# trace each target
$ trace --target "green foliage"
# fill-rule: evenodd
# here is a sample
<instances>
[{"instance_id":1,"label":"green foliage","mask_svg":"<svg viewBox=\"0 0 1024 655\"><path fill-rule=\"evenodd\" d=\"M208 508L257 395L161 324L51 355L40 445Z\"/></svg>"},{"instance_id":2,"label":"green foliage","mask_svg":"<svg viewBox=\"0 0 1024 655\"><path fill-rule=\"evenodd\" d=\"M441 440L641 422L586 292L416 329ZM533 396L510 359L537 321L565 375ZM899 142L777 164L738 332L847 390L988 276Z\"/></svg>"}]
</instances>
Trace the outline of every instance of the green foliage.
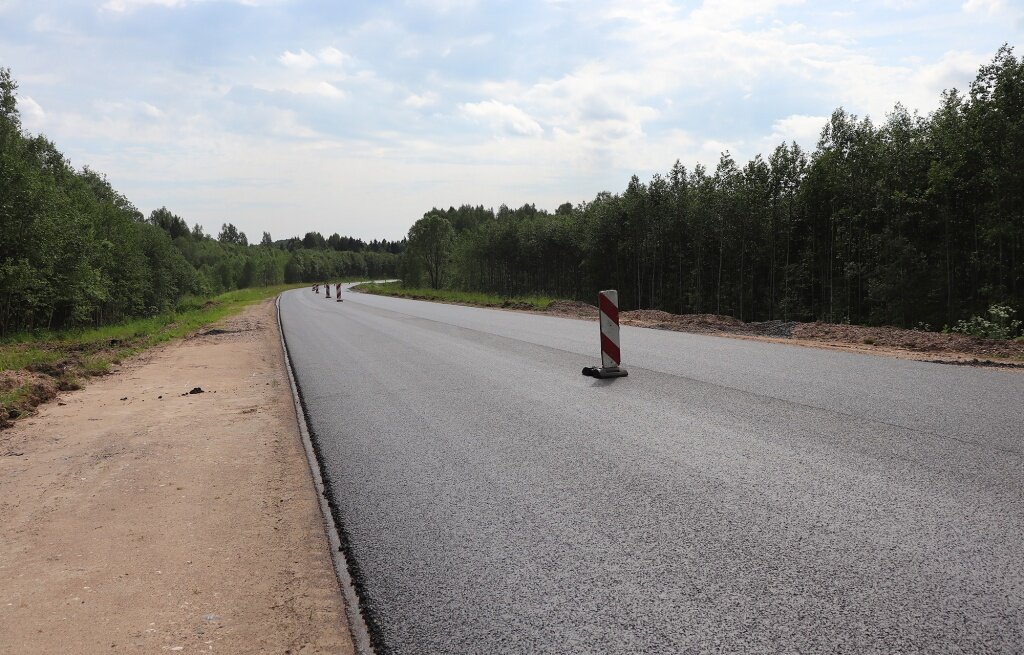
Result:
<instances>
[{"instance_id":1,"label":"green foliage","mask_svg":"<svg viewBox=\"0 0 1024 655\"><path fill-rule=\"evenodd\" d=\"M244 232L240 232L234 225L230 223L222 224L222 229L218 236L218 241L227 244L233 244L243 246L248 246L248 241Z\"/></svg>"},{"instance_id":2,"label":"green foliage","mask_svg":"<svg viewBox=\"0 0 1024 655\"><path fill-rule=\"evenodd\" d=\"M16 85L8 69L0 69L0 337L27 331L61 330L122 323L134 317L154 317L171 312L183 297L214 295L235 289L350 277L395 277L402 244L374 241L367 245L360 240L332 235L333 249L306 253L296 239L274 244L265 232L259 246L249 246L246 236L230 223L224 223L216 241L206 235L199 224L190 229L186 221L163 206L147 218L101 176L87 167L77 172L49 140L23 132L17 110ZM341 252L347 246L359 252Z\"/></svg>"},{"instance_id":3,"label":"green foliage","mask_svg":"<svg viewBox=\"0 0 1024 655\"><path fill-rule=\"evenodd\" d=\"M968 320L961 320L951 329L954 332L982 338L1003 340L1017 338L1024 330L1024 321L1012 319L1016 311L1009 306L996 304L988 308L988 318L975 316Z\"/></svg>"},{"instance_id":4,"label":"green foliage","mask_svg":"<svg viewBox=\"0 0 1024 655\"><path fill-rule=\"evenodd\" d=\"M617 288L623 309L656 308L679 313L720 313L746 320L817 320L863 324L952 325L995 304L1024 307L1024 64L1005 45L979 73L968 94L945 92L940 108L925 118L897 106L880 125L837 109L823 130L815 151L806 153L796 144L780 144L766 159L760 156L741 166L726 152L713 170L676 163L666 175L656 174L646 184L634 176L621 194L601 193L588 203L562 205L552 214L530 205L493 211L469 206L427 212L447 220L456 232L443 282L455 288L507 296L537 294L593 301L600 288ZM428 279L425 259L406 257L400 273L413 287ZM411 230L408 254L419 254Z\"/></svg>"},{"instance_id":5,"label":"green foliage","mask_svg":"<svg viewBox=\"0 0 1024 655\"><path fill-rule=\"evenodd\" d=\"M445 280L451 258L454 238L454 230L451 223L440 212L430 211L409 229L407 252L409 257L413 260L425 271L431 288L438 289Z\"/></svg>"}]
</instances>

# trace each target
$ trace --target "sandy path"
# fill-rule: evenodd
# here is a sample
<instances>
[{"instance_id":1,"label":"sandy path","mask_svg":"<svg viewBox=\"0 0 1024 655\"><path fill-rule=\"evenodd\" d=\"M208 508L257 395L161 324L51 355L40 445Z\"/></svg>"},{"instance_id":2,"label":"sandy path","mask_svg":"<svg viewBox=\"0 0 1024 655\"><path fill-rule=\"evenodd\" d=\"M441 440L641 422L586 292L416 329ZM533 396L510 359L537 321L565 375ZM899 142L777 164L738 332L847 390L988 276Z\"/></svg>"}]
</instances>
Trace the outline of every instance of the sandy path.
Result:
<instances>
[{"instance_id":1,"label":"sandy path","mask_svg":"<svg viewBox=\"0 0 1024 655\"><path fill-rule=\"evenodd\" d=\"M272 301L267 301L218 326L233 332L194 338L151 351L108 376L41 408L40 414L0 434L0 641L4 652L36 653L197 652L242 653L349 653L353 650L309 472L297 429L287 377L283 364ZM207 393L181 396L197 385Z\"/></svg>"}]
</instances>

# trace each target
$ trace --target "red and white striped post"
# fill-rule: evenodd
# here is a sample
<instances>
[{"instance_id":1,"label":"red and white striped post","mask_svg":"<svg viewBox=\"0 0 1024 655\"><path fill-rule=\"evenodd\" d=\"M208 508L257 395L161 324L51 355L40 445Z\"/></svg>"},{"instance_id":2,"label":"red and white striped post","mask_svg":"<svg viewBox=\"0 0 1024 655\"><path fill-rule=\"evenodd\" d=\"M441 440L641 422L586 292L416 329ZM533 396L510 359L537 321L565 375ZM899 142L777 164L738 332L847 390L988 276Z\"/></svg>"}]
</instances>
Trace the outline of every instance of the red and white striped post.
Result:
<instances>
[{"instance_id":1,"label":"red and white striped post","mask_svg":"<svg viewBox=\"0 0 1024 655\"><path fill-rule=\"evenodd\" d=\"M343 300L341 294L341 283L336 283L335 287L336 295L336 302L343 302Z\"/></svg>"},{"instance_id":2,"label":"red and white striped post","mask_svg":"<svg viewBox=\"0 0 1024 655\"><path fill-rule=\"evenodd\" d=\"M599 292L599 315L602 364L601 368L593 367L585 367L581 374L597 378L625 377L629 373L620 367L621 360L618 300L617 290L606 290Z\"/></svg>"}]
</instances>

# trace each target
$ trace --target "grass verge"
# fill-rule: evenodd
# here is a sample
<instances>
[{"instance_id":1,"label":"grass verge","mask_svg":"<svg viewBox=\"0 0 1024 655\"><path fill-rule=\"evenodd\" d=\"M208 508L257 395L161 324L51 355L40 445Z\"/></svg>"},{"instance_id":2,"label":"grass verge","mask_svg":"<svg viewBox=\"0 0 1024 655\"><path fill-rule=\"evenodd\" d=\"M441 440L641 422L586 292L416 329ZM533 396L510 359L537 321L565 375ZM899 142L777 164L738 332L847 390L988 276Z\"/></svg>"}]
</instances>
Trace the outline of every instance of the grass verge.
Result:
<instances>
[{"instance_id":1,"label":"grass verge","mask_svg":"<svg viewBox=\"0 0 1024 655\"><path fill-rule=\"evenodd\" d=\"M233 291L210 298L183 298L173 312L104 327L57 332L41 331L14 335L0 342L0 429L9 425L11 421L29 414L34 407L55 397L59 392L79 388L84 379L108 373L111 366L152 346L185 336L205 326L241 311L246 306L274 296L286 289L307 286L303 284L253 288Z\"/></svg>"},{"instance_id":2,"label":"grass verge","mask_svg":"<svg viewBox=\"0 0 1024 655\"><path fill-rule=\"evenodd\" d=\"M366 293L415 299L489 307L546 310L555 299L543 296L526 296L508 297L476 292L471 292L448 289L410 288L402 287L400 282L372 282L358 285L352 289Z\"/></svg>"}]
</instances>

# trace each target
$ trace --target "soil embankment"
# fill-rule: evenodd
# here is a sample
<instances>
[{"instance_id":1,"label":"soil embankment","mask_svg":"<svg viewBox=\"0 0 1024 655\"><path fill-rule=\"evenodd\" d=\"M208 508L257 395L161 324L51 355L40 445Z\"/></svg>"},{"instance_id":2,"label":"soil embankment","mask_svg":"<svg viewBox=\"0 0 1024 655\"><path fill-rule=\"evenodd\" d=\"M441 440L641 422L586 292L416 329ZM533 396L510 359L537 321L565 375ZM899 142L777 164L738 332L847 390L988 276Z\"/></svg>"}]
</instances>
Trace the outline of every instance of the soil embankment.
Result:
<instances>
[{"instance_id":1,"label":"soil embankment","mask_svg":"<svg viewBox=\"0 0 1024 655\"><path fill-rule=\"evenodd\" d=\"M995 365L1006 367L1024 367L1024 341L980 339L960 334L950 334L904 329L889 326L875 327L815 322L811 323L772 321L747 323L733 317L710 314L673 314L659 310L621 311L620 322L625 325L722 336L765 340L906 358L956 364ZM577 301L554 301L545 313L572 318L597 320L598 307Z\"/></svg>"},{"instance_id":2,"label":"soil embankment","mask_svg":"<svg viewBox=\"0 0 1024 655\"><path fill-rule=\"evenodd\" d=\"M6 651L29 653L206 652L231 653L351 653L353 649L309 471L298 433L287 374L284 369L272 300L263 302L192 338L149 351L109 375L42 407L38 414L0 433L0 580L0 632Z\"/></svg>"}]
</instances>

